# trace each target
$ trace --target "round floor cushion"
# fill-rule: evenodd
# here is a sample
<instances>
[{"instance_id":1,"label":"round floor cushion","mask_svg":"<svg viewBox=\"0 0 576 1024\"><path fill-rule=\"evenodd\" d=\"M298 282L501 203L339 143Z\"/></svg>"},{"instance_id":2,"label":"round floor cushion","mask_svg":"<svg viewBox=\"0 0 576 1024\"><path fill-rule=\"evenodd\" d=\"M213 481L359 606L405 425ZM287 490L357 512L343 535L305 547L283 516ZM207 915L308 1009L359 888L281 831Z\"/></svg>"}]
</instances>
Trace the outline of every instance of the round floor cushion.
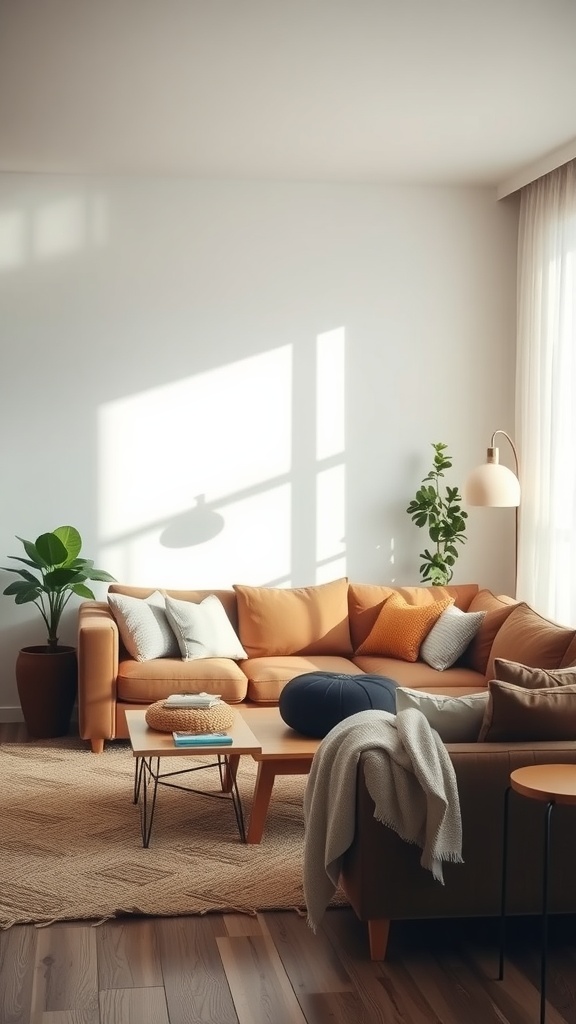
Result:
<instances>
[{"instance_id":1,"label":"round floor cushion","mask_svg":"<svg viewBox=\"0 0 576 1024\"><path fill-rule=\"evenodd\" d=\"M145 718L150 728L163 732L180 731L203 733L217 732L226 730L233 724L236 712L233 708L221 701L207 709L193 708L167 708L162 700L150 705L146 711Z\"/></svg>"},{"instance_id":2,"label":"round floor cushion","mask_svg":"<svg viewBox=\"0 0 576 1024\"><path fill-rule=\"evenodd\" d=\"M366 674L346 674L330 672L310 672L298 676L288 682L280 694L279 703L280 714L285 723L301 734L316 738L323 738L336 725L344 719L361 711L375 709L396 713L396 683L388 677Z\"/></svg>"}]
</instances>

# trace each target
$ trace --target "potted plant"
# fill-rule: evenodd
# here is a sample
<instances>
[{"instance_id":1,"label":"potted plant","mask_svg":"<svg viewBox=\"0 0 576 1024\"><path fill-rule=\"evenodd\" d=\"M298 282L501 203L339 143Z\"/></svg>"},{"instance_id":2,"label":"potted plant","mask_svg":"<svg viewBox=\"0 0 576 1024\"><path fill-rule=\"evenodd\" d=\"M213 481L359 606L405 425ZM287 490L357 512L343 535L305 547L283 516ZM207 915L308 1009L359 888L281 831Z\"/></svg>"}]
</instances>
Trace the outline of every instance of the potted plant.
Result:
<instances>
[{"instance_id":1,"label":"potted plant","mask_svg":"<svg viewBox=\"0 0 576 1024\"><path fill-rule=\"evenodd\" d=\"M428 582L434 585L447 585L453 577L453 567L458 556L457 543L464 544L467 513L461 507L462 499L457 487L446 487L444 495L440 490L439 480L444 477L444 471L452 468L452 460L447 451L447 446L442 443L433 443L434 455L433 465L406 511L418 527L428 526L429 536L436 549L432 552L426 548L419 556L423 559L420 569L422 582Z\"/></svg>"},{"instance_id":2,"label":"potted plant","mask_svg":"<svg viewBox=\"0 0 576 1024\"><path fill-rule=\"evenodd\" d=\"M21 578L8 585L3 593L14 598L17 605L33 603L39 610L47 629L47 645L25 647L19 653L16 664L16 679L22 710L29 734L37 739L67 734L76 693L77 679L76 648L59 644L58 634L62 613L73 594L86 599L94 599L94 593L86 584L87 580L111 582L115 579L105 571L95 569L93 561L79 557L83 542L78 531L70 526L63 526L41 535L33 542L19 537L27 557L8 556L28 568L3 567L6 571L15 573Z\"/></svg>"}]
</instances>

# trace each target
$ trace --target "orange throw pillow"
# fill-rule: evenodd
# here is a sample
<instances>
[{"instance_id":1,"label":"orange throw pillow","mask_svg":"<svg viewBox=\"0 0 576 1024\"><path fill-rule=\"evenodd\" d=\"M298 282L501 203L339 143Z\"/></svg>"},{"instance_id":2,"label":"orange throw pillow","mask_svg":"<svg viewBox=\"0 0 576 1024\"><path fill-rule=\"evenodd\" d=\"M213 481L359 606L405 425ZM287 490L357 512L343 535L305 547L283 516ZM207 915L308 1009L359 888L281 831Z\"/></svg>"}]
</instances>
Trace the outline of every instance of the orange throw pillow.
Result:
<instances>
[{"instance_id":1,"label":"orange throw pillow","mask_svg":"<svg viewBox=\"0 0 576 1024\"><path fill-rule=\"evenodd\" d=\"M377 619L368 636L356 653L363 655L371 655L391 657L410 662L417 661L421 644L442 613L454 602L453 598L448 598L428 604L416 606L408 604L399 594L393 594L384 602Z\"/></svg>"}]
</instances>

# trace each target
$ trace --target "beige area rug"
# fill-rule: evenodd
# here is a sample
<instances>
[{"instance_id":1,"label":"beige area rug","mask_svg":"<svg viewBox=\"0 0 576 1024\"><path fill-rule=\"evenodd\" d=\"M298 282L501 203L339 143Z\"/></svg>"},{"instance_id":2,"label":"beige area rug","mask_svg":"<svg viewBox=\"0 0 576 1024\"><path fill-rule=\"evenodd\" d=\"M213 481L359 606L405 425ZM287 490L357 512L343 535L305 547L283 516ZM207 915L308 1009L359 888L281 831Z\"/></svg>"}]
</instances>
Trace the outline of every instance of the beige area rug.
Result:
<instances>
[{"instance_id":1,"label":"beige area rug","mask_svg":"<svg viewBox=\"0 0 576 1024\"><path fill-rule=\"evenodd\" d=\"M303 845L302 800L307 777L293 776L276 778L266 828L261 845L247 845L240 842L232 802L159 787L150 848L142 849L139 808L132 803L134 762L128 743L108 744L103 755L92 755L81 741L69 738L0 746L0 927L29 922L38 923L71 919L102 919L129 913L157 916L183 915L226 910L250 912L269 909L303 908L302 869ZM242 757L237 777L247 821L257 768L251 758ZM176 780L215 792L219 789L218 770L214 767ZM177 762L164 759L161 770L175 767ZM345 903L343 893L337 893L334 904Z\"/></svg>"}]
</instances>

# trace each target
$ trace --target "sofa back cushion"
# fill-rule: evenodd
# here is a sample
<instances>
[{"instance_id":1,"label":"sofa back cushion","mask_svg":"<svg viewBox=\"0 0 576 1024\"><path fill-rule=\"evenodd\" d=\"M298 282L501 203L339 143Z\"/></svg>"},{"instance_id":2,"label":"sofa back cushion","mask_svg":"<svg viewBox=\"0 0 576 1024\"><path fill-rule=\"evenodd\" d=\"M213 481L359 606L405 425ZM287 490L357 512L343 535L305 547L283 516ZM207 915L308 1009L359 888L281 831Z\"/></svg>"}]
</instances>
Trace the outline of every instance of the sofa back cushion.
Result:
<instances>
[{"instance_id":1,"label":"sofa back cushion","mask_svg":"<svg viewBox=\"0 0 576 1024\"><path fill-rule=\"evenodd\" d=\"M302 588L275 588L234 585L238 607L239 637L248 657L304 655L334 655L346 657L352 654L348 617L348 580L343 578L324 584Z\"/></svg>"},{"instance_id":2,"label":"sofa back cushion","mask_svg":"<svg viewBox=\"0 0 576 1024\"><path fill-rule=\"evenodd\" d=\"M407 604L419 606L450 598L456 607L466 612L479 587L475 584L431 587L432 586L396 587L366 584L349 583L348 600L351 638L354 651L357 652L372 631L384 603L393 593L401 594Z\"/></svg>"},{"instance_id":3,"label":"sofa back cushion","mask_svg":"<svg viewBox=\"0 0 576 1024\"><path fill-rule=\"evenodd\" d=\"M462 664L484 675L487 668L493 643L496 635L505 621L518 603L511 598L503 595L497 596L487 589L482 589L473 598L468 609L469 612L484 611L485 615L480 628L462 656Z\"/></svg>"},{"instance_id":4,"label":"sofa back cushion","mask_svg":"<svg viewBox=\"0 0 576 1024\"><path fill-rule=\"evenodd\" d=\"M575 635L568 647L562 659L561 668L576 666L576 632Z\"/></svg>"},{"instance_id":5,"label":"sofa back cushion","mask_svg":"<svg viewBox=\"0 0 576 1024\"><path fill-rule=\"evenodd\" d=\"M521 663L528 666L549 669L556 668L561 665L564 655L575 634L575 630L560 626L541 616L528 605L523 602L516 605L496 634L491 650L486 673L487 680L495 678L494 662L497 658Z\"/></svg>"}]
</instances>

